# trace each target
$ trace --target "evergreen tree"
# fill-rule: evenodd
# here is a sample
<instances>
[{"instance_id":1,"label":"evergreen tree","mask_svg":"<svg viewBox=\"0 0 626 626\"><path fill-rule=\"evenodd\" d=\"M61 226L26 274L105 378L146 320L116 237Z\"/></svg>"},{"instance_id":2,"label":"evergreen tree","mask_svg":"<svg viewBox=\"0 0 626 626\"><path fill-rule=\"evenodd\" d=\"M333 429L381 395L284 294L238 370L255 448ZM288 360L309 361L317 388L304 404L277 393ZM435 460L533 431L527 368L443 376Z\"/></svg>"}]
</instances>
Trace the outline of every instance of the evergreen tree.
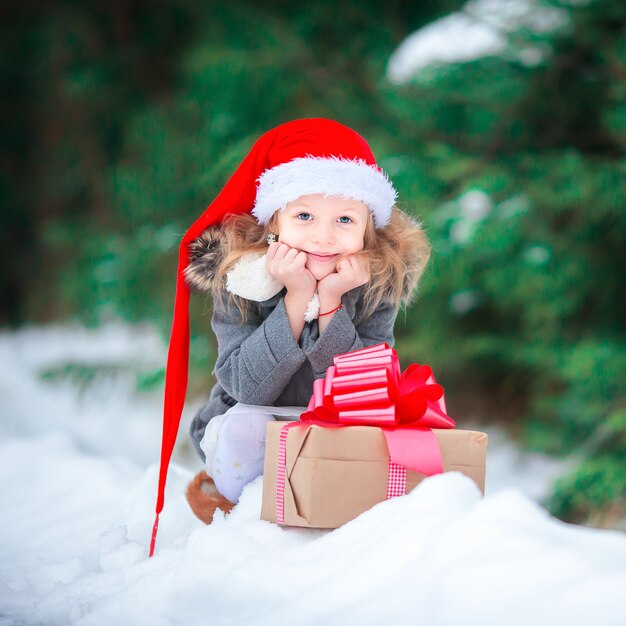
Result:
<instances>
[{"instance_id":1,"label":"evergreen tree","mask_svg":"<svg viewBox=\"0 0 626 626\"><path fill-rule=\"evenodd\" d=\"M386 61L407 34L463 6L460 1L363 3L215 2L80 4L68 0L31 8L9 1L0 10L0 74L7 95L0 119L2 135L0 318L3 322L42 321L74 315L95 323L109 316L155 320L167 335L171 316L177 244L182 234L215 195L262 131L296 117L329 116L362 131L399 189L403 208L422 218L435 250L416 304L399 317L397 331L402 359L430 362L446 387L451 413L462 422L467 416L511 424L528 447L577 458L576 469L558 483L548 506L565 519L605 525L626 514L626 414L622 384L626 373L625 304L620 272L626 264L626 212L624 208L626 100L626 7L620 0L544 3L568 14L567 27L539 33L525 27L509 33L506 54L426 69L403 87L385 80ZM196 305L192 346L195 387L206 389L211 355L203 304ZM518 52L527 48L543 51L531 64Z\"/></svg>"}]
</instances>

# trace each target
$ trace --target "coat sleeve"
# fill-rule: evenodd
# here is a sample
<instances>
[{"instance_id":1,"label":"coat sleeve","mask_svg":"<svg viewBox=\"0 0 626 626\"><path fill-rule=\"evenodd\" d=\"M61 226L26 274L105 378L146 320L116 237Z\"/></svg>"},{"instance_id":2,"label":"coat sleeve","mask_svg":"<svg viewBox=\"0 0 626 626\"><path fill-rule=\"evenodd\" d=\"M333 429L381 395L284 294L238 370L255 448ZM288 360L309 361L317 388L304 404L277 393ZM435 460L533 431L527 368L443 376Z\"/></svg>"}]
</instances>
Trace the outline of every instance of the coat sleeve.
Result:
<instances>
[{"instance_id":1,"label":"coat sleeve","mask_svg":"<svg viewBox=\"0 0 626 626\"><path fill-rule=\"evenodd\" d=\"M217 381L230 396L239 402L258 405L270 405L274 403L294 375L306 361L305 354L293 337L283 298L279 300L276 306L262 322L244 324L236 307L226 305L221 303L219 298L214 298L214 310L211 324L218 343L218 355L214 371Z\"/></svg>"},{"instance_id":2,"label":"coat sleeve","mask_svg":"<svg viewBox=\"0 0 626 626\"><path fill-rule=\"evenodd\" d=\"M333 364L333 357L336 355L385 342L392 346L394 345L393 329L398 308L391 304L382 304L370 317L355 324L351 319L345 306L334 314L328 325L309 350L305 350L305 355L311 364L316 378L322 377L325 373L327 368Z\"/></svg>"}]
</instances>

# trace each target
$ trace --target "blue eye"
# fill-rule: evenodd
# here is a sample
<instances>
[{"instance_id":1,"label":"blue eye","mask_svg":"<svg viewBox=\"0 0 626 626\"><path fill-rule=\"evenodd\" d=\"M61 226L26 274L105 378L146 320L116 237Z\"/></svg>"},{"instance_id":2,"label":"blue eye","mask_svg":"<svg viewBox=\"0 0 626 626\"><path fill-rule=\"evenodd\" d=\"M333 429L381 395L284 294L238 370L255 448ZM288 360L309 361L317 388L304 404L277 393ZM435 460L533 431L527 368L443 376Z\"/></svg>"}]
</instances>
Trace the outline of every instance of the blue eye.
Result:
<instances>
[{"instance_id":1,"label":"blue eye","mask_svg":"<svg viewBox=\"0 0 626 626\"><path fill-rule=\"evenodd\" d=\"M345 224L350 223L353 221L352 218L351 218L347 216L343 216L339 218L340 222ZM343 220L347 220L348 221L343 221Z\"/></svg>"},{"instance_id":2,"label":"blue eye","mask_svg":"<svg viewBox=\"0 0 626 626\"><path fill-rule=\"evenodd\" d=\"M310 219L308 218L312 218L311 214L310 213L302 212L297 215L297 218L302 220L303 221L310 221Z\"/></svg>"}]
</instances>

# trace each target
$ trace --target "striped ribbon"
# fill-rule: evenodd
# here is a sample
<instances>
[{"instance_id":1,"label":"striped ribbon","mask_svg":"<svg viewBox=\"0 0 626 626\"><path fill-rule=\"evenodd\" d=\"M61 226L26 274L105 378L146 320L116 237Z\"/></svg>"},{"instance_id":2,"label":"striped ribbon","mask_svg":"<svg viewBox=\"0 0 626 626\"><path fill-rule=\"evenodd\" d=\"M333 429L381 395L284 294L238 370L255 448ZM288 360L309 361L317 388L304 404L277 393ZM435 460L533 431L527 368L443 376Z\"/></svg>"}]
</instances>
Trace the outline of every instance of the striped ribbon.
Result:
<instances>
[{"instance_id":1,"label":"striped ribbon","mask_svg":"<svg viewBox=\"0 0 626 626\"><path fill-rule=\"evenodd\" d=\"M406 486L407 468L394 462L392 462L390 458L388 469L387 499L400 496L405 495L406 491Z\"/></svg>"},{"instance_id":2,"label":"striped ribbon","mask_svg":"<svg viewBox=\"0 0 626 626\"><path fill-rule=\"evenodd\" d=\"M278 524L283 525L284 523L284 497L286 473L286 444L290 423L281 428L280 435L277 473L276 494L276 516Z\"/></svg>"}]
</instances>

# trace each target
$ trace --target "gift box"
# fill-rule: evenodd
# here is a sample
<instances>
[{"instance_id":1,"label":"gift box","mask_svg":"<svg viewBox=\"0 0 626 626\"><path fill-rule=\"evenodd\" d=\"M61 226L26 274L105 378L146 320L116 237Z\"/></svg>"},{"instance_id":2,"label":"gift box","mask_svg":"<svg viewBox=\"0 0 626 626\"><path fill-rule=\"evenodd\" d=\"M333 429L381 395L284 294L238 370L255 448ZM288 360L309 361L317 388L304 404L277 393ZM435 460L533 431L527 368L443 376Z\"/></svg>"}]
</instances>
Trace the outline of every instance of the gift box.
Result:
<instances>
[{"instance_id":1,"label":"gift box","mask_svg":"<svg viewBox=\"0 0 626 626\"><path fill-rule=\"evenodd\" d=\"M390 454L382 428L368 426L326 427L315 424L300 423L288 428L284 423L272 422L267 427L261 519L293 526L320 528L335 528L351 520L377 503L387 499L389 490ZM431 429L440 451L444 471L459 471L471 478L484 493L487 435L481 432L455 429ZM423 473L407 469L405 487L407 493L427 476ZM277 492L278 482L281 431L285 433L282 487Z\"/></svg>"},{"instance_id":2,"label":"gift box","mask_svg":"<svg viewBox=\"0 0 626 626\"><path fill-rule=\"evenodd\" d=\"M447 415L443 389L436 381L429 365L412 364L401 373L397 353L385 343L335 356L323 379L315 379L309 405L298 421L289 424L269 423L267 429L264 474L262 518L280 524L321 528L336 528L382 500L401 495L415 487L424 477L447 471L459 471L472 478L484 493L487 435L481 432L456 430L454 420Z\"/></svg>"}]
</instances>

